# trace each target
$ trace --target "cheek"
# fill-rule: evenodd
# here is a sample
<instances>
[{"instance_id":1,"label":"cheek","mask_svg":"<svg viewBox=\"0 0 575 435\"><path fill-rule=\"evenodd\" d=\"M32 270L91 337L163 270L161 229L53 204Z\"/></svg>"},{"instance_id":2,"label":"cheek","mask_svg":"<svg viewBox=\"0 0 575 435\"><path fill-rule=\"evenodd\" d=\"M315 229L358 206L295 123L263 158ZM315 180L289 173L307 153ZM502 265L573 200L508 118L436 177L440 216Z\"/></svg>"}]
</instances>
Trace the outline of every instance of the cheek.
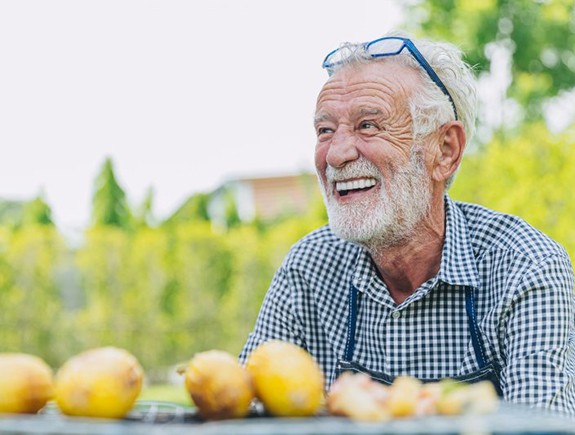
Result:
<instances>
[{"instance_id":1,"label":"cheek","mask_svg":"<svg viewBox=\"0 0 575 435\"><path fill-rule=\"evenodd\" d=\"M315 149L315 154L314 158L316 169L318 172L323 174L327 165L326 159L328 148L326 145L318 144Z\"/></svg>"},{"instance_id":2,"label":"cheek","mask_svg":"<svg viewBox=\"0 0 575 435\"><path fill-rule=\"evenodd\" d=\"M326 176L325 176L327 165L326 158L328 147L319 145L315 150L315 155L314 159L315 163L316 171L321 180L324 187L326 183Z\"/></svg>"}]
</instances>

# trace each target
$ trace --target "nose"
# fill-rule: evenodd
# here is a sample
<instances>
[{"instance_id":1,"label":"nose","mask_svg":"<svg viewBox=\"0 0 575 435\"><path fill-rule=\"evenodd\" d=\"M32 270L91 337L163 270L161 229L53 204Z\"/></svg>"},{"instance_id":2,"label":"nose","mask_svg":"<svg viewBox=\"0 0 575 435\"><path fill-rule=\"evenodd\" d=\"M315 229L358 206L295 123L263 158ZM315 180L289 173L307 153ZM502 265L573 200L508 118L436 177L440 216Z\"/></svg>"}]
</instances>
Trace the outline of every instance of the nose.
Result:
<instances>
[{"instance_id":1,"label":"nose","mask_svg":"<svg viewBox=\"0 0 575 435\"><path fill-rule=\"evenodd\" d=\"M356 138L351 134L342 129L337 129L333 136L326 156L326 163L334 168L338 168L342 167L346 164L359 158L359 152L355 144Z\"/></svg>"}]
</instances>

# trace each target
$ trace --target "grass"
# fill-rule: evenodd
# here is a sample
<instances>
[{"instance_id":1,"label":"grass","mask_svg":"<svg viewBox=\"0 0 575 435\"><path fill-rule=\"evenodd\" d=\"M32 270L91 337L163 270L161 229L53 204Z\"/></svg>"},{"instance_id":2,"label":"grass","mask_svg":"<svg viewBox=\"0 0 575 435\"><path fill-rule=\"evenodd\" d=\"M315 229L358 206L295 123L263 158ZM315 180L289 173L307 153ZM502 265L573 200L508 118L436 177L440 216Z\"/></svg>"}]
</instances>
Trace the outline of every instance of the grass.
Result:
<instances>
[{"instance_id":1,"label":"grass","mask_svg":"<svg viewBox=\"0 0 575 435\"><path fill-rule=\"evenodd\" d=\"M177 403L182 405L191 406L192 404L191 400L186 390L184 385L180 384L176 385L170 384L159 384L155 385L149 385L144 387L141 394L137 400L156 401L163 401Z\"/></svg>"}]
</instances>

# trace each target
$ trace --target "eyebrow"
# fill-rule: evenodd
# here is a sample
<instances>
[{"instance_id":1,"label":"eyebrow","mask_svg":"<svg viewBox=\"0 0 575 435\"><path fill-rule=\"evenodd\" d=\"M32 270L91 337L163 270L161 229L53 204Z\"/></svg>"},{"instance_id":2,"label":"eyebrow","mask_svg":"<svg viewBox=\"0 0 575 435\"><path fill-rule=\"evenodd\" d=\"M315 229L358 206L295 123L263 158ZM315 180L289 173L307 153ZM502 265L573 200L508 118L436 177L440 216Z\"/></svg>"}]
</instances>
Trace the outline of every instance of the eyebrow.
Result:
<instances>
[{"instance_id":1,"label":"eyebrow","mask_svg":"<svg viewBox=\"0 0 575 435\"><path fill-rule=\"evenodd\" d=\"M333 120L333 117L325 113L319 113L321 114L316 114L314 117L314 125L316 125L321 122L325 121L329 121Z\"/></svg>"},{"instance_id":2,"label":"eyebrow","mask_svg":"<svg viewBox=\"0 0 575 435\"><path fill-rule=\"evenodd\" d=\"M381 115L383 114L382 110L374 108L361 108L359 112L359 113L361 116L370 115Z\"/></svg>"},{"instance_id":3,"label":"eyebrow","mask_svg":"<svg viewBox=\"0 0 575 435\"><path fill-rule=\"evenodd\" d=\"M360 108L358 113L360 117L367 116L379 115L383 115L383 111L379 109L375 108ZM319 113L314 116L314 125L326 121L333 121L334 117L326 113Z\"/></svg>"}]
</instances>

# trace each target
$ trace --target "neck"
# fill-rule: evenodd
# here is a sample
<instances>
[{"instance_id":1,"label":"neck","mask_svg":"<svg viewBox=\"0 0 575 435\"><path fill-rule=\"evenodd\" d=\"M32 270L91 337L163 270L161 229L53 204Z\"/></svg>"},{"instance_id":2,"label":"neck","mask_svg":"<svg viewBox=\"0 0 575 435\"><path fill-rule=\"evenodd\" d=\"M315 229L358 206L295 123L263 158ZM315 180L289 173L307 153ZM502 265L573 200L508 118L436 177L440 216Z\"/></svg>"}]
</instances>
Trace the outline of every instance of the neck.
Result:
<instances>
[{"instance_id":1,"label":"neck","mask_svg":"<svg viewBox=\"0 0 575 435\"><path fill-rule=\"evenodd\" d=\"M391 296L396 303L400 304L412 294L425 282L438 273L440 265L445 233L445 219L444 206L442 197L440 206L434 205L432 211L410 236L400 243L388 246L375 240L365 244L381 276L388 288Z\"/></svg>"}]
</instances>

